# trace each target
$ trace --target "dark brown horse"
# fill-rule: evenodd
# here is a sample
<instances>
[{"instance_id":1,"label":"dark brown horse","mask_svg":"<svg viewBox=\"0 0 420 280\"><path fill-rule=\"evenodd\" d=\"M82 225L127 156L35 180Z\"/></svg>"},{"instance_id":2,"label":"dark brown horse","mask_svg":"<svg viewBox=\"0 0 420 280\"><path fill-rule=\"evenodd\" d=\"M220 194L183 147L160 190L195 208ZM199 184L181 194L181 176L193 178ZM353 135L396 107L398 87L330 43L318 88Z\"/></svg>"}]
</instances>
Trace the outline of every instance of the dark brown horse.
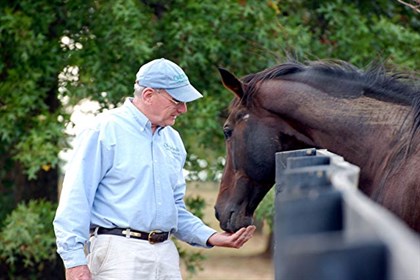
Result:
<instances>
[{"instance_id":1,"label":"dark brown horse","mask_svg":"<svg viewBox=\"0 0 420 280\"><path fill-rule=\"evenodd\" d=\"M347 161L360 167L360 189L374 200L393 212L419 233L420 231L420 93L418 86L418 77L414 77L411 81L400 75L388 75L383 67L372 67L365 72L347 63L339 61L299 63L291 61L255 74L248 75L240 80L226 70L220 69L221 76L225 87L234 93L235 97L231 104L229 115L223 127L226 140L227 155L225 167L215 208L222 229L233 232L244 226L252 224L254 211L262 199L275 182L275 152L299 149L309 147L324 148L343 157Z\"/></svg>"}]
</instances>

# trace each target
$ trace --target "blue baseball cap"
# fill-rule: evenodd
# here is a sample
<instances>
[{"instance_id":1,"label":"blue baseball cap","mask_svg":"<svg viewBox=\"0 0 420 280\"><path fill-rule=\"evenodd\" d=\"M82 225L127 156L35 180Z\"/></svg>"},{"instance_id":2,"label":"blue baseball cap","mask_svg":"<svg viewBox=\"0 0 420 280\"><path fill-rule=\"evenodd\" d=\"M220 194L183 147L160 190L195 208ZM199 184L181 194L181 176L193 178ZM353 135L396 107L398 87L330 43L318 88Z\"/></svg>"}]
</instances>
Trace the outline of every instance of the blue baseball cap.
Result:
<instances>
[{"instance_id":1,"label":"blue baseball cap","mask_svg":"<svg viewBox=\"0 0 420 280\"><path fill-rule=\"evenodd\" d=\"M182 102L190 102L202 97L202 95L191 85L187 76L179 66L173 62L164 58L160 58L149 62L140 67L140 68L136 75L136 83L140 86L166 90L173 98Z\"/></svg>"}]
</instances>

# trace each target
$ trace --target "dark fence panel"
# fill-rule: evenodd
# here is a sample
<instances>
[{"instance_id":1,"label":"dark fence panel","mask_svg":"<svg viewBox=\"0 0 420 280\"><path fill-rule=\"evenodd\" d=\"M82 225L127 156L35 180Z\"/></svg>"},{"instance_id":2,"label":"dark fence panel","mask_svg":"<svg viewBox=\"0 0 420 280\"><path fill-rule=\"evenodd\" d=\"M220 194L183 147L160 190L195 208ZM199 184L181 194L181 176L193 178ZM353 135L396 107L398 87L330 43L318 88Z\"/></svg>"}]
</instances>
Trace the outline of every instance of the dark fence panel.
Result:
<instances>
[{"instance_id":1,"label":"dark fence panel","mask_svg":"<svg viewBox=\"0 0 420 280\"><path fill-rule=\"evenodd\" d=\"M368 198L357 189L360 168L347 162L341 157L324 150L306 149L276 153L276 185L275 238L275 279L280 280L294 279L329 280L342 279L346 280L365 279L373 280L394 279L420 280L420 240L418 235L406 226L391 213Z\"/></svg>"}]
</instances>

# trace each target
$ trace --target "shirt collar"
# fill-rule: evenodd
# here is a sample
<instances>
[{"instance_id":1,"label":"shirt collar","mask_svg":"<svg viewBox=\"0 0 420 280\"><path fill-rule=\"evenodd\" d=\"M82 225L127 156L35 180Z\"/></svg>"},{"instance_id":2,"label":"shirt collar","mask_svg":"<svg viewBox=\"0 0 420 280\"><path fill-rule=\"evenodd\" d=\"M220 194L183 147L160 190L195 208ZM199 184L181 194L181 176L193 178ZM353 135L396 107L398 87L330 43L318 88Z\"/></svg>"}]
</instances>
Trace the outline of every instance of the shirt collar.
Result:
<instances>
[{"instance_id":1,"label":"shirt collar","mask_svg":"<svg viewBox=\"0 0 420 280\"><path fill-rule=\"evenodd\" d=\"M151 127L151 124L147 117L132 103L133 99L133 98L130 97L126 99L123 106L132 114L136 121L140 126L141 131L143 131L147 126Z\"/></svg>"}]
</instances>

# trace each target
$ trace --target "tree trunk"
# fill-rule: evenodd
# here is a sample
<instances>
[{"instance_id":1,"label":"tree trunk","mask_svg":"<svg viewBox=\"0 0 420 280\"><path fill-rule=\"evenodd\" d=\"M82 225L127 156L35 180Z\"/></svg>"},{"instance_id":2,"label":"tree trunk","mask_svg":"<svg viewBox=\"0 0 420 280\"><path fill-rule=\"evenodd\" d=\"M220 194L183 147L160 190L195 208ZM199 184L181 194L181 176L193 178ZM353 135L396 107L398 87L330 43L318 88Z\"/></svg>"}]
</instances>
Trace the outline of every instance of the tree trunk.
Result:
<instances>
[{"instance_id":1,"label":"tree trunk","mask_svg":"<svg viewBox=\"0 0 420 280\"><path fill-rule=\"evenodd\" d=\"M0 182L0 196L2 199L2 209L1 214L6 214L16 207L19 202L26 202L32 199L43 199L54 202L58 201L58 169L51 169L47 172L43 170L39 171L37 175L37 179L29 180L20 164L6 155L0 159L0 168L4 172Z\"/></svg>"}]
</instances>

